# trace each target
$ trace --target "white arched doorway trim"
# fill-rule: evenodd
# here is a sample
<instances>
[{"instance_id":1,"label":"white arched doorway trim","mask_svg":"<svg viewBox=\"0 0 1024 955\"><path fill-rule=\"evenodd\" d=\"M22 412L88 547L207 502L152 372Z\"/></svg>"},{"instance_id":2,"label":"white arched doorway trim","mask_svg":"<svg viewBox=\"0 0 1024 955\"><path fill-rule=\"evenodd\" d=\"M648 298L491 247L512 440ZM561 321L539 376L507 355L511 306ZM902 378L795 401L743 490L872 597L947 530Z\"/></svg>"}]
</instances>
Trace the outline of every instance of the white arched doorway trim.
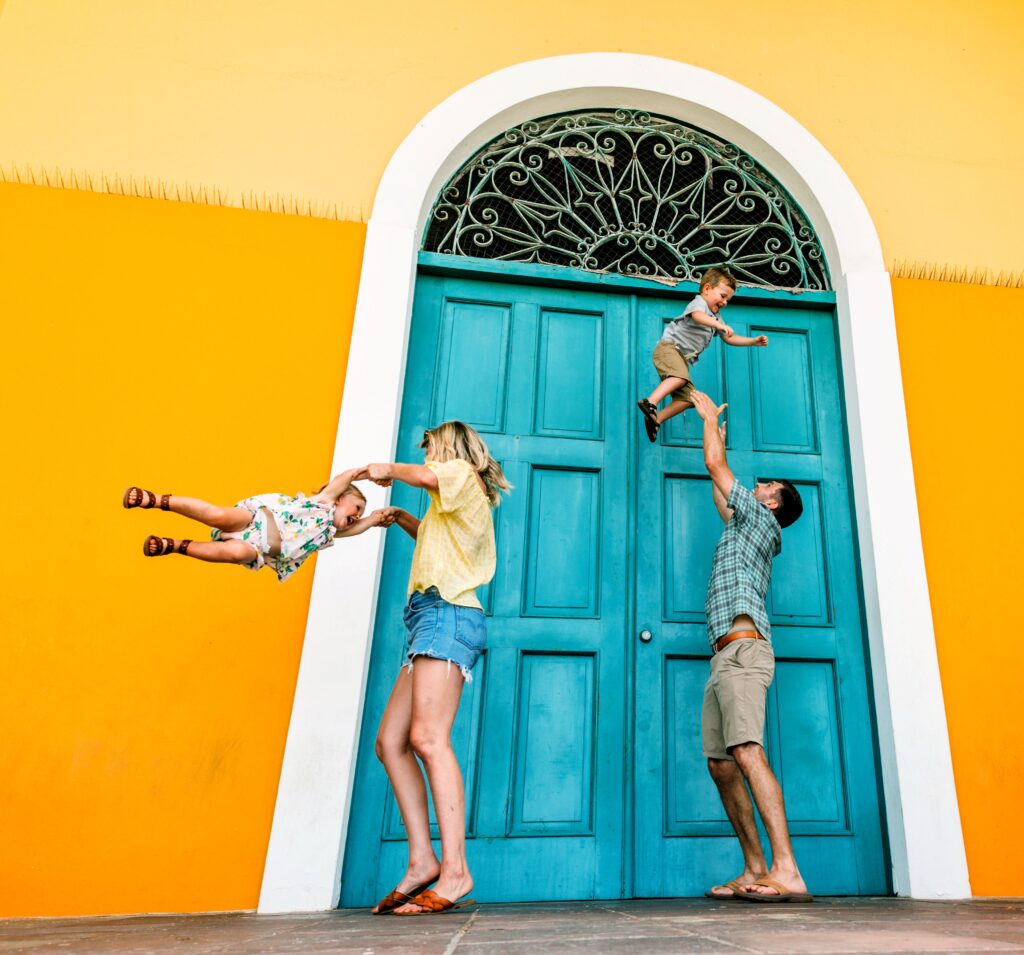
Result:
<instances>
[{"instance_id":1,"label":"white arched doorway trim","mask_svg":"<svg viewBox=\"0 0 1024 955\"><path fill-rule=\"evenodd\" d=\"M432 201L447 179L489 139L525 120L562 111L599 107L632 107L671 116L703 128L745 149L788 188L821 238L836 292L855 504L890 851L897 894L919 898L960 898L970 894L926 579L904 403L891 290L876 231L862 200L836 161L801 125L760 95L722 76L671 60L621 53L592 53L537 60L498 71L458 91L426 115L395 152L380 183L369 222L334 460L336 470L364 461L391 460L396 446L418 248ZM264 912L325 910L337 903L383 547L383 535L369 534L344 543L318 560L259 905Z\"/></svg>"}]
</instances>

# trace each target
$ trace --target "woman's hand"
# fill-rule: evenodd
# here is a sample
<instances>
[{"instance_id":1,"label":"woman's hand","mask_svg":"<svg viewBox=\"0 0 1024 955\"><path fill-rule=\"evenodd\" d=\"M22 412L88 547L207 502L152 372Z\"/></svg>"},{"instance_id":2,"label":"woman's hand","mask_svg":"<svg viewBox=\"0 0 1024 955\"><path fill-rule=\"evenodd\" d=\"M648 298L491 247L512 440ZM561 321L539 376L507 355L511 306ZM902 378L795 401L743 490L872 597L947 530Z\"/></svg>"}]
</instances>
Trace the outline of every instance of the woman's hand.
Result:
<instances>
[{"instance_id":1,"label":"woman's hand","mask_svg":"<svg viewBox=\"0 0 1024 955\"><path fill-rule=\"evenodd\" d=\"M372 512L370 517L375 519L376 525L384 528L392 526L398 518L400 512L400 508L389 506L383 508L377 509Z\"/></svg>"},{"instance_id":2,"label":"woman's hand","mask_svg":"<svg viewBox=\"0 0 1024 955\"><path fill-rule=\"evenodd\" d=\"M356 471L352 480L369 480L381 487L390 487L392 483L391 473L389 464L376 463L366 465Z\"/></svg>"}]
</instances>

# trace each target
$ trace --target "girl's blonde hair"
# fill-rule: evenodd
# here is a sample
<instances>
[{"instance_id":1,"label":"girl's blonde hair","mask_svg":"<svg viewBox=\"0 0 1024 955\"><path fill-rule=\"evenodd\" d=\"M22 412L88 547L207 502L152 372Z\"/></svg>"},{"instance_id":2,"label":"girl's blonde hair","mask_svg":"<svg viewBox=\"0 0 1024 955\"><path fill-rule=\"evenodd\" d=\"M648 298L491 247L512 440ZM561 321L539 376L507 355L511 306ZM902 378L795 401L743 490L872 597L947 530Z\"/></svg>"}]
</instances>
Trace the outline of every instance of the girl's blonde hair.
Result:
<instances>
[{"instance_id":1,"label":"girl's blonde hair","mask_svg":"<svg viewBox=\"0 0 1024 955\"><path fill-rule=\"evenodd\" d=\"M484 483L486 495L491 507L497 507L500 502L499 494L512 489L499 464L491 456L485 443L475 429L459 420L450 420L426 431L421 446L426 449L426 459L442 463L456 459L466 460L480 476Z\"/></svg>"}]
</instances>

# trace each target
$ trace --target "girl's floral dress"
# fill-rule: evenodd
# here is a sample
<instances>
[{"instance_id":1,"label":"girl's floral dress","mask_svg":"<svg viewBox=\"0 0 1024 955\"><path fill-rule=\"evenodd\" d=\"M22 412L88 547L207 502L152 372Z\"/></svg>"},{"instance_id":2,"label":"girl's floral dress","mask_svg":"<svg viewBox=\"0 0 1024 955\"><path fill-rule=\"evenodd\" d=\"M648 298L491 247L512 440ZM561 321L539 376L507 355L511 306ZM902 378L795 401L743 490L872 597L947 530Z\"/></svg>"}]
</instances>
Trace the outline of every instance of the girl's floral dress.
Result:
<instances>
[{"instance_id":1,"label":"girl's floral dress","mask_svg":"<svg viewBox=\"0 0 1024 955\"><path fill-rule=\"evenodd\" d=\"M266 564L274 569L281 583L291 576L312 553L332 545L336 531L333 521L335 507L300 494L293 496L277 493L255 495L234 504L252 513L252 520L242 531L228 532L213 528L210 538L215 541L235 539L243 541L256 549L256 558L244 566L256 571ZM271 555L267 521L271 519L275 521L281 540L280 555Z\"/></svg>"}]
</instances>

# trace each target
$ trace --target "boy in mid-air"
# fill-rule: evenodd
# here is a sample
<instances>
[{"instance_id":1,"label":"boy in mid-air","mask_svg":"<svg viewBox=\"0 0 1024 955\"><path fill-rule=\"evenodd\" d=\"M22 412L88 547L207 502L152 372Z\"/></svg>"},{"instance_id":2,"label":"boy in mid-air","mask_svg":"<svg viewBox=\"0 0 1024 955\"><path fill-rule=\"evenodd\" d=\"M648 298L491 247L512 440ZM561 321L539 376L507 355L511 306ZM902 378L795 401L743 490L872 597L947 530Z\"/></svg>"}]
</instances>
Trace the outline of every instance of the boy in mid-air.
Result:
<instances>
[{"instance_id":1,"label":"boy in mid-air","mask_svg":"<svg viewBox=\"0 0 1024 955\"><path fill-rule=\"evenodd\" d=\"M661 424L693 406L691 398L694 389L691 381L690 366L695 364L716 333L728 344L736 346L767 346L768 338L763 335L753 338L736 335L718 316L736 292L736 280L726 269L710 268L700 278L700 292L688 305L682 315L670 322L653 352L653 362L661 382L649 396L638 400L637 405L644 415L647 435L652 443L656 441ZM671 393L673 400L659 412L657 405Z\"/></svg>"}]
</instances>

